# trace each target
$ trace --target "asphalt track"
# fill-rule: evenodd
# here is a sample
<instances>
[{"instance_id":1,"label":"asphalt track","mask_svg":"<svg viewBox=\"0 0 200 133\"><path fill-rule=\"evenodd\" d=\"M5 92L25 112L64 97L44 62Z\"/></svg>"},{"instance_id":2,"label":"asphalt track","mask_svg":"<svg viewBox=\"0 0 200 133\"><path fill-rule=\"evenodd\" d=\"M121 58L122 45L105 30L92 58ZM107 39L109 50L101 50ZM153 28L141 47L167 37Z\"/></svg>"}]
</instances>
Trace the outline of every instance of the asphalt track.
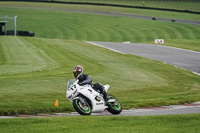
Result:
<instances>
[{"instance_id":1,"label":"asphalt track","mask_svg":"<svg viewBox=\"0 0 200 133\"><path fill-rule=\"evenodd\" d=\"M91 42L87 41L88 43L96 45L102 47L118 52L125 54L131 54L147 58L165 63L170 64L183 69L191 71L196 74L200 75L200 52L199 52L188 50L177 48L161 45L150 44L134 43L129 43L109 42Z\"/></svg>"},{"instance_id":2,"label":"asphalt track","mask_svg":"<svg viewBox=\"0 0 200 133\"><path fill-rule=\"evenodd\" d=\"M117 116L138 116L155 115L162 115L179 114L189 114L200 113L200 102L198 102L191 104L177 105L165 106L149 108L144 108L136 109L124 110ZM93 113L90 115L99 116L110 116L114 115L108 112L109 111L105 111L101 113ZM76 112L71 112L73 113L58 113L55 115L64 116L76 116L80 115Z\"/></svg>"},{"instance_id":3,"label":"asphalt track","mask_svg":"<svg viewBox=\"0 0 200 133\"><path fill-rule=\"evenodd\" d=\"M105 111L98 113L93 113L90 115L95 116L139 116L156 115L167 115L184 114L191 114L200 113L200 102L196 102L196 103L180 105L162 106L161 107L145 108L136 109L124 110L118 115L114 115L108 112L109 111ZM0 119L17 118L21 117L24 118L33 118L50 117L55 117L60 116L64 117L71 116L81 116L76 112L72 112L70 113L56 113L52 115L43 114L35 115L20 115L16 117L17 116L0 116Z\"/></svg>"}]
</instances>

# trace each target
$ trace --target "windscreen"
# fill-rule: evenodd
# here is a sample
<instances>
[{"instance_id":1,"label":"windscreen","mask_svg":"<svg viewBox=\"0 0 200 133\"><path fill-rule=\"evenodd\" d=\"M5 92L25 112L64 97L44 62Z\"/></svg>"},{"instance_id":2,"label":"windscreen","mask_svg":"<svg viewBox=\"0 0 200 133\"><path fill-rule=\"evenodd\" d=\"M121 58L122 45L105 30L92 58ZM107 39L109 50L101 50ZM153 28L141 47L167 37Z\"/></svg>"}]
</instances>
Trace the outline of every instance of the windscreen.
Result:
<instances>
[{"instance_id":1,"label":"windscreen","mask_svg":"<svg viewBox=\"0 0 200 133\"><path fill-rule=\"evenodd\" d=\"M70 88L75 81L75 79L70 79L68 82L67 88Z\"/></svg>"}]
</instances>

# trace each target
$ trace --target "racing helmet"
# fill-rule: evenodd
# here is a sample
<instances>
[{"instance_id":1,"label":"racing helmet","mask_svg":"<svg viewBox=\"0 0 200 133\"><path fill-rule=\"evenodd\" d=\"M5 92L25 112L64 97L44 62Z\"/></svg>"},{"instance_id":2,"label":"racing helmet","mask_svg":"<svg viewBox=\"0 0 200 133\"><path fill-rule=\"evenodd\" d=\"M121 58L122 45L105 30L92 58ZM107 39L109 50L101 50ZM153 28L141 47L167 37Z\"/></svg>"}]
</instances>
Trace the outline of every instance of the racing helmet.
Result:
<instances>
[{"instance_id":1,"label":"racing helmet","mask_svg":"<svg viewBox=\"0 0 200 133\"><path fill-rule=\"evenodd\" d=\"M78 65L75 67L74 66L73 73L75 78L77 78L77 77L82 75L83 74L83 70L84 70L82 66Z\"/></svg>"}]
</instances>

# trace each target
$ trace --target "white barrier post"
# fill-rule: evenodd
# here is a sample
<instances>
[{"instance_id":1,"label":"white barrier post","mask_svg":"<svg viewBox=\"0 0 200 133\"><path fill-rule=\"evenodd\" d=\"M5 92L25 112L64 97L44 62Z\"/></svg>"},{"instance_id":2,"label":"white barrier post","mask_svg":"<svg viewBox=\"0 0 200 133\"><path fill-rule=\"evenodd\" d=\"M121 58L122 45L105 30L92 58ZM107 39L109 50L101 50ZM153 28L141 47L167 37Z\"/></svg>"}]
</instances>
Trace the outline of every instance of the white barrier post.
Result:
<instances>
[{"instance_id":1,"label":"white barrier post","mask_svg":"<svg viewBox=\"0 0 200 133\"><path fill-rule=\"evenodd\" d=\"M15 37L17 33L16 32L16 20L17 16L15 16L14 19L14 28L15 26L14 32Z\"/></svg>"}]
</instances>

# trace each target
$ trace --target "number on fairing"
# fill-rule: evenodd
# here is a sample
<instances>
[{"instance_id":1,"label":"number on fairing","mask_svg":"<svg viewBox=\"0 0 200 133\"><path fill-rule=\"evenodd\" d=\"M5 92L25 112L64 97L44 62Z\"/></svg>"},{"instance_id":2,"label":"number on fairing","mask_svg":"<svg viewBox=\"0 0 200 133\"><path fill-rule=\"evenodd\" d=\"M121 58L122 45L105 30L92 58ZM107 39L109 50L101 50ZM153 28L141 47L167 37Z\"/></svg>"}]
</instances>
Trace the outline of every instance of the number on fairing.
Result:
<instances>
[{"instance_id":1,"label":"number on fairing","mask_svg":"<svg viewBox=\"0 0 200 133\"><path fill-rule=\"evenodd\" d=\"M69 88L69 90L73 90L76 89L76 85L73 85L73 86Z\"/></svg>"}]
</instances>

